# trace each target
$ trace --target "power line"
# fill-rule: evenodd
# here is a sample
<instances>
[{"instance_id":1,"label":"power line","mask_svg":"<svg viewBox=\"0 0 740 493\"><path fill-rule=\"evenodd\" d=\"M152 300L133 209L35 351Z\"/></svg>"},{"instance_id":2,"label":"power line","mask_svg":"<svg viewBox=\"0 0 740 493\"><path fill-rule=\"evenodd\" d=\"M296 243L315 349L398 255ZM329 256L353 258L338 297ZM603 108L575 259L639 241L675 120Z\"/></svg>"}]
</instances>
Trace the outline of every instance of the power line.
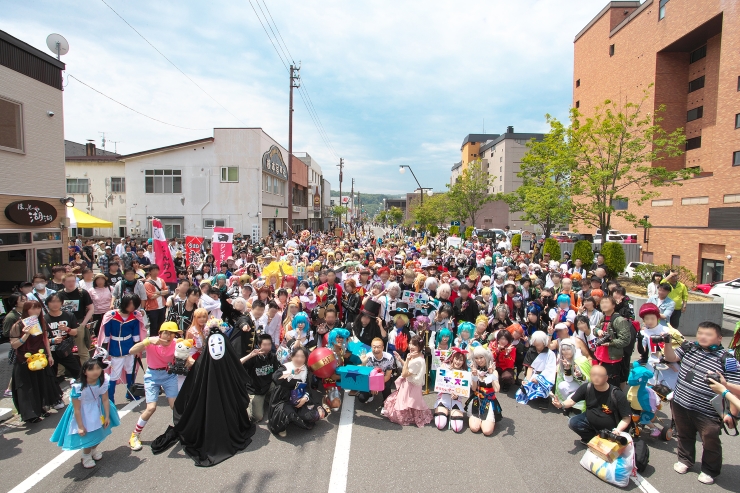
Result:
<instances>
[{"instance_id":1,"label":"power line","mask_svg":"<svg viewBox=\"0 0 740 493\"><path fill-rule=\"evenodd\" d=\"M145 114L126 105L105 94L70 74L68 74L68 78L73 78L73 79L97 93L114 102L134 112L151 120L170 126L183 129L190 130L196 130L200 131L209 129L191 128L185 127L169 123L150 116Z\"/></svg>"},{"instance_id":2,"label":"power line","mask_svg":"<svg viewBox=\"0 0 740 493\"><path fill-rule=\"evenodd\" d=\"M263 5L264 4L267 11L278 34L283 45L287 51L290 56L291 62L292 60L295 65L295 60L289 50L272 16L268 6L267 5L265 0L262 0Z\"/></svg>"},{"instance_id":3,"label":"power line","mask_svg":"<svg viewBox=\"0 0 740 493\"><path fill-rule=\"evenodd\" d=\"M289 70L287 65L284 60L282 56L275 45L264 24L261 18L254 7L251 0L249 0L250 5L255 13L266 34L277 54L281 62L284 66L286 70Z\"/></svg>"},{"instance_id":4,"label":"power line","mask_svg":"<svg viewBox=\"0 0 740 493\"><path fill-rule=\"evenodd\" d=\"M295 65L295 61L292 58L292 56L289 57L288 55L280 44L274 30L273 31L272 25L267 19L267 17L258 0L256 0L257 5L262 13L263 16L267 22L268 26L273 34L273 36L278 43L278 45L283 52L283 55L292 62L293 65ZM266 8L266 3L265 6ZM274 25L274 20L273 23ZM277 30L277 26L276 27Z\"/></svg>"},{"instance_id":5,"label":"power line","mask_svg":"<svg viewBox=\"0 0 740 493\"><path fill-rule=\"evenodd\" d=\"M101 0L105 5L135 32L148 44L183 75L204 93L237 120L246 126L247 124L240 119L235 115L231 111L212 96L191 78L154 45L141 33L124 18L104 0Z\"/></svg>"}]
</instances>

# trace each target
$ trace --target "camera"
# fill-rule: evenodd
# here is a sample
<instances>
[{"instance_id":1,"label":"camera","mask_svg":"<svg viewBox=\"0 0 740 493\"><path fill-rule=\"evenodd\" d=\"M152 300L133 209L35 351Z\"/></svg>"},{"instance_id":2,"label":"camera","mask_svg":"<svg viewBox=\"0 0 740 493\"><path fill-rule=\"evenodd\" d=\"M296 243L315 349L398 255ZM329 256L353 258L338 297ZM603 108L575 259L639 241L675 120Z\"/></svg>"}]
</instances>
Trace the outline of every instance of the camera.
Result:
<instances>
[{"instance_id":1,"label":"camera","mask_svg":"<svg viewBox=\"0 0 740 493\"><path fill-rule=\"evenodd\" d=\"M623 446L625 446L630 442L627 438L621 435L615 433L609 430L604 429L599 432L599 437L603 439L618 443Z\"/></svg>"},{"instance_id":2,"label":"camera","mask_svg":"<svg viewBox=\"0 0 740 493\"><path fill-rule=\"evenodd\" d=\"M705 377L704 381L706 382L704 383L710 384L709 379L713 380L716 382L721 382L722 375L720 373L716 372L708 372Z\"/></svg>"},{"instance_id":3,"label":"camera","mask_svg":"<svg viewBox=\"0 0 740 493\"><path fill-rule=\"evenodd\" d=\"M666 333L662 334L650 336L650 340L655 344L664 343L669 343L671 340L671 336L669 333Z\"/></svg>"},{"instance_id":4,"label":"camera","mask_svg":"<svg viewBox=\"0 0 740 493\"><path fill-rule=\"evenodd\" d=\"M609 342L613 339L612 338L611 334L608 333L602 337L598 339L596 339L595 344L597 347Z\"/></svg>"}]
</instances>

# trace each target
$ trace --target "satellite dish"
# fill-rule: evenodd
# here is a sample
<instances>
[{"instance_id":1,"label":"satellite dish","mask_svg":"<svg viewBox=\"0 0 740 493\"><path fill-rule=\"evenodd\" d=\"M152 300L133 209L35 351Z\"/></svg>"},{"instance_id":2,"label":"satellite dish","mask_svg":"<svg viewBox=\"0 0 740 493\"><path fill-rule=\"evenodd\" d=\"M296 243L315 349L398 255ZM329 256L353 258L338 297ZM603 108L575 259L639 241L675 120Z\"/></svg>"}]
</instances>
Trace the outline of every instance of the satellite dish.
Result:
<instances>
[{"instance_id":1,"label":"satellite dish","mask_svg":"<svg viewBox=\"0 0 740 493\"><path fill-rule=\"evenodd\" d=\"M48 36L46 42L48 47L53 53L57 54L57 58L60 59L60 56L68 53L69 49L69 44L65 38L62 35L53 33Z\"/></svg>"}]
</instances>

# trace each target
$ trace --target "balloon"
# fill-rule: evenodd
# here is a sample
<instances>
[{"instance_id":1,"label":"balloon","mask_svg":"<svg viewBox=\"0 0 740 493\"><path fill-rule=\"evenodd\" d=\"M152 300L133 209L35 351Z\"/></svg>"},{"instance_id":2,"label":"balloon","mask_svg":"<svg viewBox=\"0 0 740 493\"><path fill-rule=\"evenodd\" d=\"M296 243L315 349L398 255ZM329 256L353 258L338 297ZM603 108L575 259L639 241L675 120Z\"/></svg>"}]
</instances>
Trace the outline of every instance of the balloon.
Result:
<instances>
[{"instance_id":1,"label":"balloon","mask_svg":"<svg viewBox=\"0 0 740 493\"><path fill-rule=\"evenodd\" d=\"M317 348L310 353L308 360L308 366L315 375L320 378L327 378L333 375L337 366L337 361L335 357L334 352L327 348Z\"/></svg>"}]
</instances>

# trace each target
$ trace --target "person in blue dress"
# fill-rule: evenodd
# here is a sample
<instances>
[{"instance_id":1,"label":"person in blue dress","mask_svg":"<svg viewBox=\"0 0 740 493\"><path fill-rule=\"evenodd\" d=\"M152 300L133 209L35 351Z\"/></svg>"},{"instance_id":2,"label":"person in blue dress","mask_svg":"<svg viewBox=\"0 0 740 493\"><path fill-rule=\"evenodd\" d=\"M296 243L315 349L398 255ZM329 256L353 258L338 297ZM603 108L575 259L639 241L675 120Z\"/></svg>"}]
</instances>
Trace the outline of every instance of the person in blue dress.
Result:
<instances>
[{"instance_id":1,"label":"person in blue dress","mask_svg":"<svg viewBox=\"0 0 740 493\"><path fill-rule=\"evenodd\" d=\"M65 450L77 450L82 449L82 466L89 469L95 467L97 461L102 459L102 453L97 449L99 445L111 432L111 428L120 425L120 420L117 410L109 398L108 391L110 380L104 369L109 365L103 360L107 353L99 349L95 356L83 364L79 378L72 386L70 396L72 405L68 406L66 411L57 426L50 440Z\"/></svg>"}]
</instances>

